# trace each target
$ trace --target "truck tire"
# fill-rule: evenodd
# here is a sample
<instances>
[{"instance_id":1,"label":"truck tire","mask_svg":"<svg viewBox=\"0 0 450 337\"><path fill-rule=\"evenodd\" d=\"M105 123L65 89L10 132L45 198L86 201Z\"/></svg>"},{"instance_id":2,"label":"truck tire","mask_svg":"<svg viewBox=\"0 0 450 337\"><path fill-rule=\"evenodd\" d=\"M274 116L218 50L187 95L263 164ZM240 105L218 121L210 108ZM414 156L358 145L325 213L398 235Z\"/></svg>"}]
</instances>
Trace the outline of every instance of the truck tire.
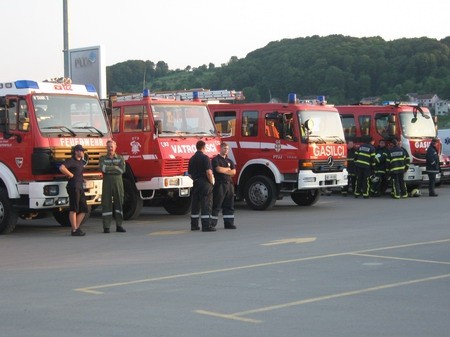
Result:
<instances>
[{"instance_id":1,"label":"truck tire","mask_svg":"<svg viewBox=\"0 0 450 337\"><path fill-rule=\"evenodd\" d=\"M164 200L163 205L164 209L170 214L175 215L184 215L190 212L191 206L191 197L176 197L174 198L168 198Z\"/></svg>"},{"instance_id":2,"label":"truck tire","mask_svg":"<svg viewBox=\"0 0 450 337\"><path fill-rule=\"evenodd\" d=\"M65 210L61 211L55 211L53 212L53 216L58 223L63 227L71 227L69 216L70 211L68 210ZM88 213L86 213L81 225L85 223L89 219L92 209L92 207L88 205Z\"/></svg>"},{"instance_id":3,"label":"truck tire","mask_svg":"<svg viewBox=\"0 0 450 337\"><path fill-rule=\"evenodd\" d=\"M4 188L0 187L0 234L6 234L10 233L14 230L17 223L18 216L16 212L14 212L11 201L10 201L7 190Z\"/></svg>"},{"instance_id":4,"label":"truck tire","mask_svg":"<svg viewBox=\"0 0 450 337\"><path fill-rule=\"evenodd\" d=\"M260 175L252 177L245 185L244 192L245 201L249 207L255 210L264 210L269 209L273 207L276 201L276 187L274 181L269 178L265 176Z\"/></svg>"},{"instance_id":5,"label":"truck tire","mask_svg":"<svg viewBox=\"0 0 450 337\"><path fill-rule=\"evenodd\" d=\"M320 192L317 188L313 190L297 191L291 194L291 198L297 205L302 206L311 206L313 205L319 200L320 196Z\"/></svg>"},{"instance_id":6,"label":"truck tire","mask_svg":"<svg viewBox=\"0 0 450 337\"><path fill-rule=\"evenodd\" d=\"M135 219L140 215L143 205L143 200L140 196L135 186L134 182L130 181L128 178L123 179L124 193L123 216L124 220L131 220Z\"/></svg>"}]
</instances>

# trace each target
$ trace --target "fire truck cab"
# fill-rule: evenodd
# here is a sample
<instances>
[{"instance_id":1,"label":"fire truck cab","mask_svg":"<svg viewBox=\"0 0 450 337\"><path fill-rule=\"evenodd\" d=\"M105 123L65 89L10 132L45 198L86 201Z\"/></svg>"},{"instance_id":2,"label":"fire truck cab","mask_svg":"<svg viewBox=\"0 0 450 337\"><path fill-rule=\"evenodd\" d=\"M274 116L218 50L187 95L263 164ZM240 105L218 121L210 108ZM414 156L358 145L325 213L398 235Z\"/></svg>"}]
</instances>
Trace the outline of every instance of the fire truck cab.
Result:
<instances>
[{"instance_id":1,"label":"fire truck cab","mask_svg":"<svg viewBox=\"0 0 450 337\"><path fill-rule=\"evenodd\" d=\"M336 106L341 116L345 137L347 141L352 140L357 146L362 143L363 136L369 135L375 140L375 147L380 140L384 139L389 147L391 139L396 138L409 154L411 163L408 172L405 173L404 178L409 190L419 187L423 181L428 180L428 176L424 173L426 161L426 151L432 139L437 136L437 126L428 109L411 103L388 102L382 105L358 105Z\"/></svg>"},{"instance_id":2,"label":"fire truck cab","mask_svg":"<svg viewBox=\"0 0 450 337\"><path fill-rule=\"evenodd\" d=\"M59 167L63 161L71 157L73 147L78 143L88 150L85 154L85 192L89 206L99 205L101 201L102 175L98 166L100 156L106 154L106 142L111 134L95 89L92 85L76 85L65 79L42 82L26 80L0 83L0 233L8 233L14 230L18 217L25 219L39 218L51 213L62 226L70 226L68 215L69 200L66 190L66 178L59 172Z\"/></svg>"},{"instance_id":3,"label":"fire truck cab","mask_svg":"<svg viewBox=\"0 0 450 337\"><path fill-rule=\"evenodd\" d=\"M123 177L125 193L124 208L124 219L134 219L139 215L144 204L148 206L162 206L169 214L186 214L190 209L191 203L190 190L193 185L192 179L187 174L189 160L196 151L196 141L203 140L206 144L206 154L211 157L217 155L220 142L206 104L198 100L182 101L179 95L169 93L163 94L153 94L146 88L143 93L123 96L115 95L110 95L106 111L111 124L113 138L117 144L117 152L123 156L126 161L126 172Z\"/></svg>"},{"instance_id":4,"label":"fire truck cab","mask_svg":"<svg viewBox=\"0 0 450 337\"><path fill-rule=\"evenodd\" d=\"M289 103L229 103L209 104L209 108L217 128L225 142L230 146L229 156L236 164L237 173L235 177L236 193L237 199L244 199L250 208L257 210L269 209L284 196L289 195L297 205L306 206L315 204L320 196L320 189L345 186L347 182L346 157L346 145L341 122L337 110L323 101L305 102L298 101L295 94L289 94Z\"/></svg>"}]
</instances>

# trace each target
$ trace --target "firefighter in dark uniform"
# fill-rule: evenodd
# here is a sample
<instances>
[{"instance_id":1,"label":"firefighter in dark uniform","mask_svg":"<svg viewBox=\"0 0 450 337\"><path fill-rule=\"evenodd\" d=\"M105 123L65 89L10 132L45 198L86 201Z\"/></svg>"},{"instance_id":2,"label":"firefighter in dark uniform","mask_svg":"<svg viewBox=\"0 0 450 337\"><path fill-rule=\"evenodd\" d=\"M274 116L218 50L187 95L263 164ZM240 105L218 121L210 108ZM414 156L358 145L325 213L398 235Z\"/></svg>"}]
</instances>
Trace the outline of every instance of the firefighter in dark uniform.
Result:
<instances>
[{"instance_id":1,"label":"firefighter in dark uniform","mask_svg":"<svg viewBox=\"0 0 450 337\"><path fill-rule=\"evenodd\" d=\"M387 170L387 160L389 151L386 146L385 140L380 140L377 148L376 149L374 174L377 179L371 186L371 192L373 196L379 196L384 194L387 188L388 181Z\"/></svg>"},{"instance_id":2,"label":"firefighter in dark uniform","mask_svg":"<svg viewBox=\"0 0 450 337\"><path fill-rule=\"evenodd\" d=\"M213 201L211 221L211 225L215 227L217 224L220 210L222 209L224 225L224 229L236 229L234 222L234 187L232 177L236 174L235 163L227 156L229 149L229 145L224 142L220 146L220 153L212 159L212 165L215 182L213 190Z\"/></svg>"},{"instance_id":3,"label":"firefighter in dark uniform","mask_svg":"<svg viewBox=\"0 0 450 337\"><path fill-rule=\"evenodd\" d=\"M110 233L110 228L114 209L114 213L116 224L116 231L122 233L126 232L122 225L123 221L123 211L124 191L122 175L125 171L125 162L122 156L118 155L116 151L117 146L114 140L107 140L107 154L99 158L99 167L103 174L102 197L102 217L104 233Z\"/></svg>"},{"instance_id":4,"label":"firefighter in dark uniform","mask_svg":"<svg viewBox=\"0 0 450 337\"><path fill-rule=\"evenodd\" d=\"M436 197L439 195L435 191L435 186L436 176L440 171L440 167L439 156L437 148L437 143L438 143L437 139L432 139L430 145L427 149L426 156L426 169L429 179L429 183L428 187L429 191L429 196Z\"/></svg>"},{"instance_id":5,"label":"firefighter in dark uniform","mask_svg":"<svg viewBox=\"0 0 450 337\"><path fill-rule=\"evenodd\" d=\"M365 136L365 144L360 145L358 149L355 154L356 180L354 195L356 199L362 194L365 199L369 198L370 186L370 182L369 180L370 176L373 172L375 164L375 148L373 145L373 141L371 136Z\"/></svg>"},{"instance_id":6,"label":"firefighter in dark uniform","mask_svg":"<svg viewBox=\"0 0 450 337\"><path fill-rule=\"evenodd\" d=\"M188 174L193 180L191 214L191 231L199 230L199 219L201 219L202 231L207 232L215 231L216 230L211 224L212 191L214 183L214 177L212 171L210 158L204 153L206 145L205 142L200 140L196 144L197 152L189 159Z\"/></svg>"},{"instance_id":7,"label":"firefighter in dark uniform","mask_svg":"<svg viewBox=\"0 0 450 337\"><path fill-rule=\"evenodd\" d=\"M392 139L392 147L389 151L388 160L388 169L392 182L392 189L391 196L396 199L407 198L408 196L406 185L404 181L404 173L408 170L409 166L409 156L403 148L399 146L397 139Z\"/></svg>"},{"instance_id":8,"label":"firefighter in dark uniform","mask_svg":"<svg viewBox=\"0 0 450 337\"><path fill-rule=\"evenodd\" d=\"M354 162L356 150L355 146L353 141L348 141L347 146L347 162L348 180L348 184L342 188L342 192L341 192L343 196L347 196L349 190L350 188L353 193L355 190L355 181L356 175L355 162Z\"/></svg>"}]
</instances>

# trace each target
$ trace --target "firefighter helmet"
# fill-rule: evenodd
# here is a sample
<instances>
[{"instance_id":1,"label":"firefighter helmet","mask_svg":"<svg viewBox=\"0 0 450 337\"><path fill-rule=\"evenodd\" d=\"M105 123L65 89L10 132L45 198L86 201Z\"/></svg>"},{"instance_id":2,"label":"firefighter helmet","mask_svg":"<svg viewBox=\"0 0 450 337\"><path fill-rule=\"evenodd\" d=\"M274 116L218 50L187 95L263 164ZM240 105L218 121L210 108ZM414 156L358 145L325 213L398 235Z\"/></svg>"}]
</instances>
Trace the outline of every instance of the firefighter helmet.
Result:
<instances>
[{"instance_id":1,"label":"firefighter helmet","mask_svg":"<svg viewBox=\"0 0 450 337\"><path fill-rule=\"evenodd\" d=\"M414 189L410 192L410 196L413 197L419 197L421 194L420 190L416 188Z\"/></svg>"}]
</instances>

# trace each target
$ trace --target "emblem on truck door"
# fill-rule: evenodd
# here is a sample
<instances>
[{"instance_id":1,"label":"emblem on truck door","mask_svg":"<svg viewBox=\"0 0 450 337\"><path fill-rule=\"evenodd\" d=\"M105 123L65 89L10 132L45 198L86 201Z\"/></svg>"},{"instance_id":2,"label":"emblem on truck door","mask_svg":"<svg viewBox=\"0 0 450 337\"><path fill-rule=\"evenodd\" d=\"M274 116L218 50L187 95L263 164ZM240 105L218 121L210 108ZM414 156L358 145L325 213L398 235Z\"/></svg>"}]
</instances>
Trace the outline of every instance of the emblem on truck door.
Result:
<instances>
[{"instance_id":1,"label":"emblem on truck door","mask_svg":"<svg viewBox=\"0 0 450 337\"><path fill-rule=\"evenodd\" d=\"M18 168L21 168L23 163L23 157L16 157L15 160L16 164Z\"/></svg>"}]
</instances>

